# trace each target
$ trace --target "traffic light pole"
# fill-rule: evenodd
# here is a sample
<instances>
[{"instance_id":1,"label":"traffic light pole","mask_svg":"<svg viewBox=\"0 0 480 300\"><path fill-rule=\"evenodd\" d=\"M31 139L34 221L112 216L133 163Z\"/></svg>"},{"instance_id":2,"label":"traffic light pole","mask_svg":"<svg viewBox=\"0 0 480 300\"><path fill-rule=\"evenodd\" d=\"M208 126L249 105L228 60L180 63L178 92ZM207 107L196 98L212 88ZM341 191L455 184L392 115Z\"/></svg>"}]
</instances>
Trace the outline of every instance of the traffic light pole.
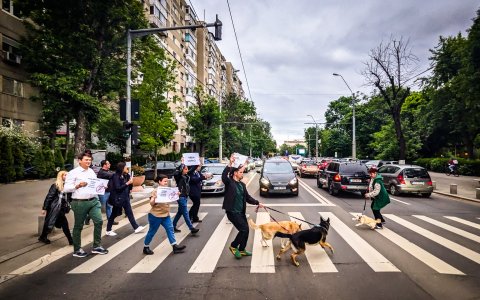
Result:
<instances>
[{"instance_id":1,"label":"traffic light pole","mask_svg":"<svg viewBox=\"0 0 480 300\"><path fill-rule=\"evenodd\" d=\"M127 78L126 121L130 124L132 120L131 115L131 54L132 38L140 37L148 35L172 30L191 29L204 28L211 27L215 27L214 41L221 40L222 31L222 22L218 18L217 14L215 23L205 23L197 25L182 26L159 28L154 28L140 29L134 30L128 29L127 34ZM129 135L126 144L126 158L130 158L132 150L131 146L131 135Z\"/></svg>"}]
</instances>

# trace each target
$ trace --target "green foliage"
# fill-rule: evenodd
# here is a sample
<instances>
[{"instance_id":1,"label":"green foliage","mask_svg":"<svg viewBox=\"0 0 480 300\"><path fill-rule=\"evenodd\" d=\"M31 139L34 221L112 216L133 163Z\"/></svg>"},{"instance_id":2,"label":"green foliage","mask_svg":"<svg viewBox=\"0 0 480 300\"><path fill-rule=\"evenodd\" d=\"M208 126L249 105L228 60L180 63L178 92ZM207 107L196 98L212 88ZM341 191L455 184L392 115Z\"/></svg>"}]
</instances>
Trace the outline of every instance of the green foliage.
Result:
<instances>
[{"instance_id":1,"label":"green foliage","mask_svg":"<svg viewBox=\"0 0 480 300\"><path fill-rule=\"evenodd\" d=\"M120 153L111 152L107 152L106 156L106 160L108 160L109 161L111 165L111 169L115 170L118 163L119 162L124 161L123 155Z\"/></svg>"},{"instance_id":2,"label":"green foliage","mask_svg":"<svg viewBox=\"0 0 480 300\"><path fill-rule=\"evenodd\" d=\"M68 151L67 152L65 160L65 164L72 164L72 166L73 166L75 158L74 151L71 147L70 147Z\"/></svg>"},{"instance_id":3,"label":"green foliage","mask_svg":"<svg viewBox=\"0 0 480 300\"><path fill-rule=\"evenodd\" d=\"M132 171L135 177L136 176L140 176L144 175L145 171L143 167L135 165L132 166Z\"/></svg>"},{"instance_id":4,"label":"green foliage","mask_svg":"<svg viewBox=\"0 0 480 300\"><path fill-rule=\"evenodd\" d=\"M2 153L0 157L0 170L2 170L0 173L0 182L4 183L8 183L14 181L16 176L14 165L14 159L12 151L12 142L11 138L7 136L2 136L4 137L0 137L0 153Z\"/></svg>"},{"instance_id":5,"label":"green foliage","mask_svg":"<svg viewBox=\"0 0 480 300\"><path fill-rule=\"evenodd\" d=\"M53 151L47 146L46 145L43 149L43 156L45 164L45 177L50 178L55 177L56 173L55 166L55 160Z\"/></svg>"},{"instance_id":6,"label":"green foliage","mask_svg":"<svg viewBox=\"0 0 480 300\"><path fill-rule=\"evenodd\" d=\"M431 171L438 172L442 173L446 171L450 158L420 158L415 161L414 164L424 167ZM462 158L456 158L459 163L459 172L461 175L472 176L480 176L480 160L470 160Z\"/></svg>"},{"instance_id":7,"label":"green foliage","mask_svg":"<svg viewBox=\"0 0 480 300\"><path fill-rule=\"evenodd\" d=\"M14 166L16 175L16 179L22 179L24 176L24 169L25 161L24 148L23 150L20 144L16 144L12 146L14 147L14 149L13 153L14 159Z\"/></svg>"},{"instance_id":8,"label":"green foliage","mask_svg":"<svg viewBox=\"0 0 480 300\"><path fill-rule=\"evenodd\" d=\"M33 172L36 178L45 178L47 175L46 163L44 157L43 152L41 147L39 147L35 149L33 160L32 162Z\"/></svg>"},{"instance_id":9,"label":"green foliage","mask_svg":"<svg viewBox=\"0 0 480 300\"><path fill-rule=\"evenodd\" d=\"M54 160L55 162L55 167L58 168L63 169L64 167L65 161L62 154L61 150L59 148L55 148L54 154L55 156Z\"/></svg>"}]
</instances>

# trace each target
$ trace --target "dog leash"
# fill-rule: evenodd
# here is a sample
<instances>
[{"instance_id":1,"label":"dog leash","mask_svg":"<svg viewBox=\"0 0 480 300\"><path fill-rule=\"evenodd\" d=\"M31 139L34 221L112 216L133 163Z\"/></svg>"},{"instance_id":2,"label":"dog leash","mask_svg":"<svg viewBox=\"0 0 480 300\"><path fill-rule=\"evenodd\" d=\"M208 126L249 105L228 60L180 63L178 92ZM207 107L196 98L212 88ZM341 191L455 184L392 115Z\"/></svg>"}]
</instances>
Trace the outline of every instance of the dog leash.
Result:
<instances>
[{"instance_id":1,"label":"dog leash","mask_svg":"<svg viewBox=\"0 0 480 300\"><path fill-rule=\"evenodd\" d=\"M289 216L289 217L300 221L316 227L320 227L319 226L318 224L314 224L305 220L303 220L299 218L293 216ZM264 208L267 212L268 213L267 209L271 210L284 215L288 215L287 214L283 212L272 208L267 206L263 205ZM274 220L276 221L271 215L269 212L270 217ZM258 210L258 207L257 208Z\"/></svg>"},{"instance_id":2,"label":"dog leash","mask_svg":"<svg viewBox=\"0 0 480 300\"><path fill-rule=\"evenodd\" d=\"M283 226L270 214L265 206L263 207L266 212L268 213L269 217L281 227L287 232L288 232L290 231ZM257 206L256 211L258 213L259 206Z\"/></svg>"}]
</instances>

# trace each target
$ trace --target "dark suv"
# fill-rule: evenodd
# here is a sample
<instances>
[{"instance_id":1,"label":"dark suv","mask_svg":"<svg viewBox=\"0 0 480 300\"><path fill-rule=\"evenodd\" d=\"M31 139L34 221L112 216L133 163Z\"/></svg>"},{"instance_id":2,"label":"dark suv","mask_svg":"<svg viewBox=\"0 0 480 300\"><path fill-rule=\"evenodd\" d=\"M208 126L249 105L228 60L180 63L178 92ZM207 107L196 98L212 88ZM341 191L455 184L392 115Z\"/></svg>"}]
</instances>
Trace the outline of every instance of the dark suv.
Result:
<instances>
[{"instance_id":1,"label":"dark suv","mask_svg":"<svg viewBox=\"0 0 480 300\"><path fill-rule=\"evenodd\" d=\"M159 174L163 174L168 176L168 178L171 178L176 170L176 166L174 162L168 161L158 161L157 164L157 175ZM145 166L145 172L144 172L146 181L147 180L154 180L154 171L153 164Z\"/></svg>"},{"instance_id":2,"label":"dark suv","mask_svg":"<svg viewBox=\"0 0 480 300\"><path fill-rule=\"evenodd\" d=\"M342 191L359 192L363 195L367 192L370 176L369 176L367 167L363 164L359 163L345 162L330 162L328 166L323 170L320 171L317 177L317 186L323 188L328 188L328 190L331 195L335 195Z\"/></svg>"}]
</instances>

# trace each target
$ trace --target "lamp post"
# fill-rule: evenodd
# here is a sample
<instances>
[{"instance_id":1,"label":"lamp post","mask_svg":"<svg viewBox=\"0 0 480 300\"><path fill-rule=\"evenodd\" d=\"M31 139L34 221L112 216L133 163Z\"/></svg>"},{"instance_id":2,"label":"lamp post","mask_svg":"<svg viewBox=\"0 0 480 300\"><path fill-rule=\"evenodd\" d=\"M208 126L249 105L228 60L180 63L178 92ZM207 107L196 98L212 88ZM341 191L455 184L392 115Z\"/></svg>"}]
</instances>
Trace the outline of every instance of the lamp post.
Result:
<instances>
[{"instance_id":1,"label":"lamp post","mask_svg":"<svg viewBox=\"0 0 480 300\"><path fill-rule=\"evenodd\" d=\"M315 134L315 159L318 159L318 125L316 121L312 115L308 115L306 116L310 116L315 124L315 129L316 127Z\"/></svg>"},{"instance_id":2,"label":"lamp post","mask_svg":"<svg viewBox=\"0 0 480 300\"><path fill-rule=\"evenodd\" d=\"M355 95L341 74L335 73L333 73L333 76L337 76L341 77L344 82L350 91L352 95L352 158L355 159L356 159L356 133L355 114Z\"/></svg>"}]
</instances>

